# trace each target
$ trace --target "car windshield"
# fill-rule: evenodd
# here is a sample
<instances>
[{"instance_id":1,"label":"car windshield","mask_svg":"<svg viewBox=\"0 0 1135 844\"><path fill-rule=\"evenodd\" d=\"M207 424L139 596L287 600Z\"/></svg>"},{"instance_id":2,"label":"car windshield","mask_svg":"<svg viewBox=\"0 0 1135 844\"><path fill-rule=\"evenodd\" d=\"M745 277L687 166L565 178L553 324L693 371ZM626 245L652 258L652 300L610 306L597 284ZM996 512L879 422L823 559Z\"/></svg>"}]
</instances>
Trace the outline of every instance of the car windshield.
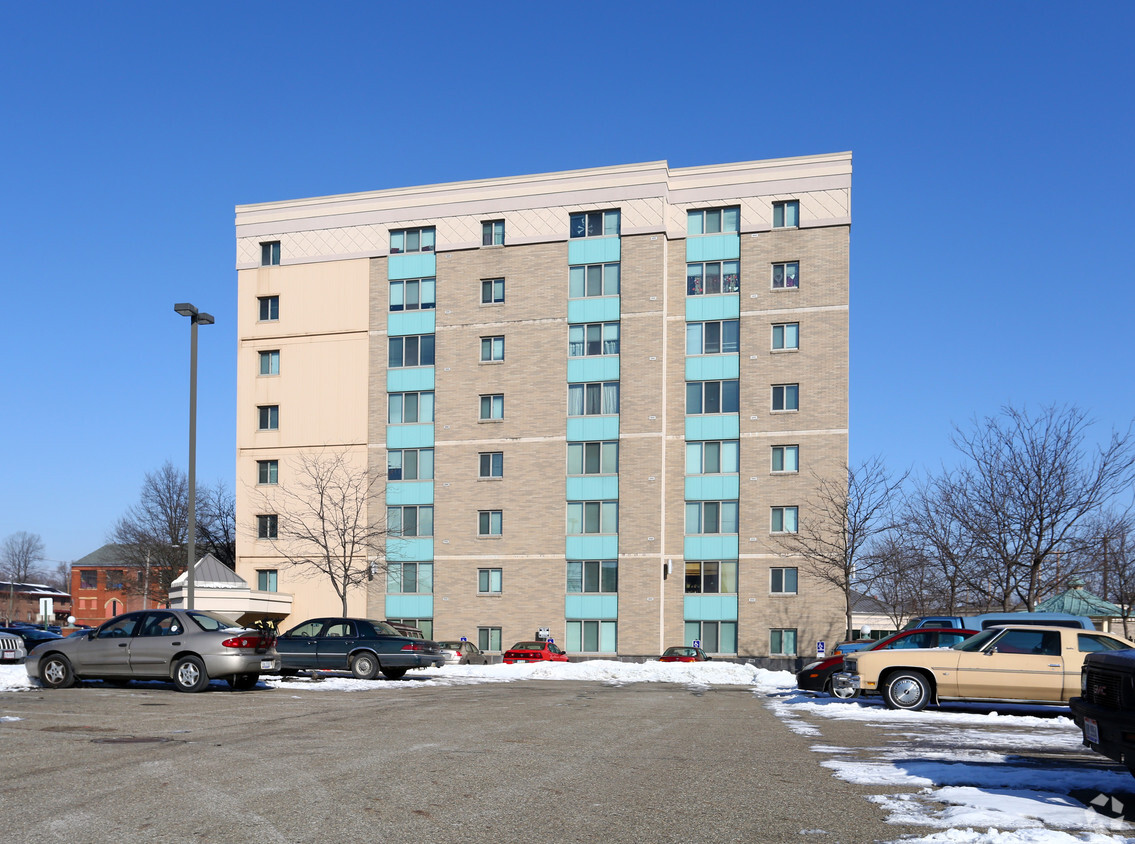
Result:
<instances>
[{"instance_id":1,"label":"car windshield","mask_svg":"<svg viewBox=\"0 0 1135 844\"><path fill-rule=\"evenodd\" d=\"M990 628L979 633L952 646L952 649L963 651L979 651L984 649L995 638L1003 631L999 628Z\"/></svg>"},{"instance_id":2,"label":"car windshield","mask_svg":"<svg viewBox=\"0 0 1135 844\"><path fill-rule=\"evenodd\" d=\"M209 631L214 631L230 629L243 629L243 626L235 620L227 616L213 612L191 611L186 613L202 630Z\"/></svg>"},{"instance_id":3,"label":"car windshield","mask_svg":"<svg viewBox=\"0 0 1135 844\"><path fill-rule=\"evenodd\" d=\"M667 649L664 655L679 656L696 656L697 654L696 650L692 648L678 647L673 647Z\"/></svg>"},{"instance_id":4,"label":"car windshield","mask_svg":"<svg viewBox=\"0 0 1135 844\"><path fill-rule=\"evenodd\" d=\"M512 648L512 650L544 650L544 643L540 642L517 642Z\"/></svg>"},{"instance_id":5,"label":"car windshield","mask_svg":"<svg viewBox=\"0 0 1135 844\"><path fill-rule=\"evenodd\" d=\"M376 620L372 620L371 622L377 634L388 635L402 635L394 628L385 622Z\"/></svg>"},{"instance_id":6,"label":"car windshield","mask_svg":"<svg viewBox=\"0 0 1135 844\"><path fill-rule=\"evenodd\" d=\"M454 650L459 650L463 644L458 641L440 641L437 643L440 648Z\"/></svg>"}]
</instances>

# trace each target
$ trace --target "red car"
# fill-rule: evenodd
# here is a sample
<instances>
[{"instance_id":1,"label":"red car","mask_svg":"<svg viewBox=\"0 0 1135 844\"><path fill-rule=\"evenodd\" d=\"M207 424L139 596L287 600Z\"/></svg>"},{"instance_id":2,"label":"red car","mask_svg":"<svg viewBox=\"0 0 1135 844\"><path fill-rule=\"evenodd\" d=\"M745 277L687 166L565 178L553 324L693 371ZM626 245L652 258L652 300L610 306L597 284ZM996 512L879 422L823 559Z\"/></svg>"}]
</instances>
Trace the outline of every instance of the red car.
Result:
<instances>
[{"instance_id":1,"label":"red car","mask_svg":"<svg viewBox=\"0 0 1135 844\"><path fill-rule=\"evenodd\" d=\"M694 662L707 661L711 659L700 647L668 647L659 660L661 662L675 662L690 663Z\"/></svg>"},{"instance_id":2,"label":"red car","mask_svg":"<svg viewBox=\"0 0 1135 844\"><path fill-rule=\"evenodd\" d=\"M547 641L523 641L515 644L503 654L503 660L504 664L526 663L547 661L568 662L568 655L551 642Z\"/></svg>"}]
</instances>

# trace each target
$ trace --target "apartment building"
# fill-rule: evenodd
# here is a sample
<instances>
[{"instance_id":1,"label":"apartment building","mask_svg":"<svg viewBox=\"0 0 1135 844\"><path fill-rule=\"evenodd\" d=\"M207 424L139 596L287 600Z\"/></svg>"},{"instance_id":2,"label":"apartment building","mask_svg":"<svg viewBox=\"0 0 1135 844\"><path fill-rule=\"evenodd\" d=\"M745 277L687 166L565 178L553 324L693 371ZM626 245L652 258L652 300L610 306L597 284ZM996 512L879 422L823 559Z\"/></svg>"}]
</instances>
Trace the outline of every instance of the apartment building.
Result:
<instances>
[{"instance_id":1,"label":"apartment building","mask_svg":"<svg viewBox=\"0 0 1135 844\"><path fill-rule=\"evenodd\" d=\"M237 206L236 216L239 322L237 441L238 572L256 589L293 594L292 622L342 609L329 580L304 576L279 553L283 502L303 492L295 469L306 456L336 454L381 491L365 518L389 533L364 561L374 577L347 595L349 613L412 622L434 638L468 638L491 652L544 631L573 655L653 655L668 645L697 643L715 655L780 659L812 655L818 641L837 641L843 625L841 595L784 551L819 477L841 477L847 457L849 248L851 155L837 154L681 168L657 162Z\"/></svg>"}]
</instances>

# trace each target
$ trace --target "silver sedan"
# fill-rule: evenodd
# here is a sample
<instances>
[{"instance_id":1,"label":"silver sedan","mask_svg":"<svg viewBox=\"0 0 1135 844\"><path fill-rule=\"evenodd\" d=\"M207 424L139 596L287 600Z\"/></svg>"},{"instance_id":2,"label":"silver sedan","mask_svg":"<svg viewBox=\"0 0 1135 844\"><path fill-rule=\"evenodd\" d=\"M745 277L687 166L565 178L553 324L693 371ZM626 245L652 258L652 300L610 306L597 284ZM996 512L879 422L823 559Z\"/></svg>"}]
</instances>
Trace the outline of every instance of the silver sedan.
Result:
<instances>
[{"instance_id":1,"label":"silver sedan","mask_svg":"<svg viewBox=\"0 0 1135 844\"><path fill-rule=\"evenodd\" d=\"M279 673L280 659L274 647L274 636L269 632L245 627L227 616L206 611L161 609L131 612L115 617L95 629L45 644L29 655L25 663L28 676L51 688L65 688L80 680L95 679L124 684L132 680L171 680L179 691L196 692L205 689L212 679L225 679L234 690L250 689L258 682L260 673Z\"/></svg>"}]
</instances>

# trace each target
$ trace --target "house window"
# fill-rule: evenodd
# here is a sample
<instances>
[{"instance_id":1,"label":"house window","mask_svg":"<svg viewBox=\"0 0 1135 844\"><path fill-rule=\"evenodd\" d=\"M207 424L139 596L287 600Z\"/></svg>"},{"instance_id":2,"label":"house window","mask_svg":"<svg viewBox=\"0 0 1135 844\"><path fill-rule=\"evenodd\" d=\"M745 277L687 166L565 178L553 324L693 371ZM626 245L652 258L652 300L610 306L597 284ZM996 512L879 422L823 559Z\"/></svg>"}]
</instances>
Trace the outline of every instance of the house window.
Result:
<instances>
[{"instance_id":1,"label":"house window","mask_svg":"<svg viewBox=\"0 0 1135 844\"><path fill-rule=\"evenodd\" d=\"M481 337L481 362L502 361L504 358L504 336Z\"/></svg>"},{"instance_id":2,"label":"house window","mask_svg":"<svg viewBox=\"0 0 1135 844\"><path fill-rule=\"evenodd\" d=\"M771 524L770 528L772 533L797 533L798 527L798 507L794 506L780 506L771 508Z\"/></svg>"},{"instance_id":3,"label":"house window","mask_svg":"<svg viewBox=\"0 0 1135 844\"><path fill-rule=\"evenodd\" d=\"M798 288L799 284L799 267L798 262L789 262L785 263L772 264L772 285L773 289L789 289Z\"/></svg>"},{"instance_id":4,"label":"house window","mask_svg":"<svg viewBox=\"0 0 1135 844\"><path fill-rule=\"evenodd\" d=\"M432 562L408 562L404 563L388 563L387 570L387 594L431 594L433 590L433 570L434 566Z\"/></svg>"},{"instance_id":5,"label":"house window","mask_svg":"<svg viewBox=\"0 0 1135 844\"><path fill-rule=\"evenodd\" d=\"M258 484L278 484L278 460L261 460L257 461L258 471Z\"/></svg>"},{"instance_id":6,"label":"house window","mask_svg":"<svg viewBox=\"0 0 1135 844\"><path fill-rule=\"evenodd\" d=\"M771 450L772 458L772 472L777 473L794 473L799 471L798 446L794 445L784 445L780 446L773 446Z\"/></svg>"},{"instance_id":7,"label":"house window","mask_svg":"<svg viewBox=\"0 0 1135 844\"><path fill-rule=\"evenodd\" d=\"M257 570L257 591L274 592L278 591L278 573L276 569L268 569L264 570Z\"/></svg>"},{"instance_id":8,"label":"house window","mask_svg":"<svg viewBox=\"0 0 1135 844\"><path fill-rule=\"evenodd\" d=\"M569 298L582 298L620 295L620 263L615 263L604 264L582 265L569 267Z\"/></svg>"},{"instance_id":9,"label":"house window","mask_svg":"<svg viewBox=\"0 0 1135 844\"><path fill-rule=\"evenodd\" d=\"M498 627L478 627L478 646L482 651L491 652L501 650L502 640L502 630Z\"/></svg>"},{"instance_id":10,"label":"house window","mask_svg":"<svg viewBox=\"0 0 1135 844\"><path fill-rule=\"evenodd\" d=\"M688 211L688 235L714 234L739 231L739 207L728 207L730 208L702 209Z\"/></svg>"},{"instance_id":11,"label":"house window","mask_svg":"<svg viewBox=\"0 0 1135 844\"><path fill-rule=\"evenodd\" d=\"M685 565L685 593L690 594L736 594L738 565L737 560L727 560L723 561L687 561Z\"/></svg>"},{"instance_id":12,"label":"house window","mask_svg":"<svg viewBox=\"0 0 1135 844\"><path fill-rule=\"evenodd\" d=\"M685 531L687 535L712 534L736 534L738 530L738 501L699 501L686 503L686 520Z\"/></svg>"},{"instance_id":13,"label":"house window","mask_svg":"<svg viewBox=\"0 0 1135 844\"><path fill-rule=\"evenodd\" d=\"M434 450L431 448L401 449L387 451L388 472L387 479L391 481L410 480L428 480L434 478Z\"/></svg>"},{"instance_id":14,"label":"house window","mask_svg":"<svg viewBox=\"0 0 1135 844\"><path fill-rule=\"evenodd\" d=\"M593 501L591 502L568 502L567 507L567 534L615 534L618 530L618 501Z\"/></svg>"},{"instance_id":15,"label":"house window","mask_svg":"<svg viewBox=\"0 0 1135 844\"><path fill-rule=\"evenodd\" d=\"M797 227L799 224L799 203L796 199L791 201L773 202L773 228L792 227Z\"/></svg>"},{"instance_id":16,"label":"house window","mask_svg":"<svg viewBox=\"0 0 1135 844\"><path fill-rule=\"evenodd\" d=\"M259 351L259 375L278 375L280 370L280 352L277 350Z\"/></svg>"},{"instance_id":17,"label":"house window","mask_svg":"<svg viewBox=\"0 0 1135 844\"><path fill-rule=\"evenodd\" d=\"M503 452L488 452L479 454L479 477L484 478L497 478L503 476Z\"/></svg>"},{"instance_id":18,"label":"house window","mask_svg":"<svg viewBox=\"0 0 1135 844\"><path fill-rule=\"evenodd\" d=\"M735 474L739 472L739 440L721 441L688 442L686 446L686 474L691 475L718 474Z\"/></svg>"},{"instance_id":19,"label":"house window","mask_svg":"<svg viewBox=\"0 0 1135 844\"><path fill-rule=\"evenodd\" d=\"M480 395L480 403L479 418L482 420L499 419L503 419L503 394Z\"/></svg>"},{"instance_id":20,"label":"house window","mask_svg":"<svg viewBox=\"0 0 1135 844\"><path fill-rule=\"evenodd\" d=\"M785 324L774 324L772 327L772 350L794 350L799 348L799 323L787 323Z\"/></svg>"},{"instance_id":21,"label":"house window","mask_svg":"<svg viewBox=\"0 0 1135 844\"><path fill-rule=\"evenodd\" d=\"M686 415L695 415L729 413L739 413L739 380L686 382Z\"/></svg>"},{"instance_id":22,"label":"house window","mask_svg":"<svg viewBox=\"0 0 1135 844\"><path fill-rule=\"evenodd\" d=\"M500 594L502 591L502 569L498 568L478 569L478 594Z\"/></svg>"},{"instance_id":23,"label":"house window","mask_svg":"<svg viewBox=\"0 0 1135 844\"><path fill-rule=\"evenodd\" d=\"M388 338L389 359L387 364L391 368L425 366L434 366L435 334L398 336Z\"/></svg>"},{"instance_id":24,"label":"house window","mask_svg":"<svg viewBox=\"0 0 1135 844\"><path fill-rule=\"evenodd\" d=\"M686 323L686 355L701 355L739 352L739 320L730 320Z\"/></svg>"},{"instance_id":25,"label":"house window","mask_svg":"<svg viewBox=\"0 0 1135 844\"><path fill-rule=\"evenodd\" d=\"M258 297L259 313L259 321L275 321L279 319L279 295L271 296Z\"/></svg>"},{"instance_id":26,"label":"house window","mask_svg":"<svg viewBox=\"0 0 1135 844\"><path fill-rule=\"evenodd\" d=\"M481 300L482 304L490 304L501 303L505 301L505 281L502 277L495 279L486 279L481 281Z\"/></svg>"},{"instance_id":27,"label":"house window","mask_svg":"<svg viewBox=\"0 0 1135 844\"><path fill-rule=\"evenodd\" d=\"M482 246L504 245L505 220L496 220L483 222Z\"/></svg>"},{"instance_id":28,"label":"house window","mask_svg":"<svg viewBox=\"0 0 1135 844\"><path fill-rule=\"evenodd\" d=\"M498 510L487 510L478 512L478 536L498 536L502 534L502 511Z\"/></svg>"},{"instance_id":29,"label":"house window","mask_svg":"<svg viewBox=\"0 0 1135 844\"><path fill-rule=\"evenodd\" d=\"M399 230L391 230L390 235L390 250L391 254L425 252L434 252L435 242L435 227L430 227Z\"/></svg>"},{"instance_id":30,"label":"house window","mask_svg":"<svg viewBox=\"0 0 1135 844\"><path fill-rule=\"evenodd\" d=\"M570 384L568 390L568 416L603 415L613 415L619 413L619 382L597 382L596 383Z\"/></svg>"},{"instance_id":31,"label":"house window","mask_svg":"<svg viewBox=\"0 0 1135 844\"><path fill-rule=\"evenodd\" d=\"M570 238L618 236L620 232L620 213L617 209L606 211L580 212L570 215Z\"/></svg>"},{"instance_id":32,"label":"house window","mask_svg":"<svg viewBox=\"0 0 1135 844\"><path fill-rule=\"evenodd\" d=\"M618 473L618 441L608 441L606 442L584 442L568 444L568 475L613 475Z\"/></svg>"},{"instance_id":33,"label":"house window","mask_svg":"<svg viewBox=\"0 0 1135 844\"><path fill-rule=\"evenodd\" d=\"M259 539L274 539L278 538L278 515L275 514L257 515L257 535Z\"/></svg>"},{"instance_id":34,"label":"house window","mask_svg":"<svg viewBox=\"0 0 1135 844\"><path fill-rule=\"evenodd\" d=\"M565 648L568 652L581 653L617 653L617 622L613 620L569 620L565 622L566 637Z\"/></svg>"},{"instance_id":35,"label":"house window","mask_svg":"<svg viewBox=\"0 0 1135 844\"><path fill-rule=\"evenodd\" d=\"M733 621L685 621L685 646L699 646L708 653L727 653L732 654L737 652L737 623Z\"/></svg>"},{"instance_id":36,"label":"house window","mask_svg":"<svg viewBox=\"0 0 1135 844\"><path fill-rule=\"evenodd\" d=\"M571 593L618 593L618 562L613 560L607 561L567 561L567 571L566 592Z\"/></svg>"},{"instance_id":37,"label":"house window","mask_svg":"<svg viewBox=\"0 0 1135 844\"><path fill-rule=\"evenodd\" d=\"M276 266L280 264L280 241L261 242L261 266Z\"/></svg>"},{"instance_id":38,"label":"house window","mask_svg":"<svg viewBox=\"0 0 1135 844\"><path fill-rule=\"evenodd\" d=\"M425 423L434 421L434 391L429 391L417 392L393 393L388 394L388 422L392 424Z\"/></svg>"},{"instance_id":39,"label":"house window","mask_svg":"<svg viewBox=\"0 0 1135 844\"><path fill-rule=\"evenodd\" d=\"M790 568L770 568L770 592L777 594L797 594L798 588L798 572L797 568L792 567Z\"/></svg>"},{"instance_id":40,"label":"house window","mask_svg":"<svg viewBox=\"0 0 1135 844\"><path fill-rule=\"evenodd\" d=\"M393 312L414 310L435 309L436 305L436 278L423 278L391 281L389 292L389 310Z\"/></svg>"},{"instance_id":41,"label":"house window","mask_svg":"<svg viewBox=\"0 0 1135 844\"><path fill-rule=\"evenodd\" d=\"M719 262L687 263L687 295L710 295L739 292L739 261L723 261Z\"/></svg>"},{"instance_id":42,"label":"house window","mask_svg":"<svg viewBox=\"0 0 1135 844\"><path fill-rule=\"evenodd\" d=\"M123 570L112 570L108 569L106 573L106 589L111 590L119 590L123 589L124 582L123 574Z\"/></svg>"},{"instance_id":43,"label":"house window","mask_svg":"<svg viewBox=\"0 0 1135 844\"><path fill-rule=\"evenodd\" d=\"M798 411L798 397L799 391L798 384L772 385L772 411Z\"/></svg>"},{"instance_id":44,"label":"house window","mask_svg":"<svg viewBox=\"0 0 1135 844\"><path fill-rule=\"evenodd\" d=\"M387 507L387 529L390 535L405 537L424 537L433 536L433 505L401 505Z\"/></svg>"},{"instance_id":45,"label":"house window","mask_svg":"<svg viewBox=\"0 0 1135 844\"><path fill-rule=\"evenodd\" d=\"M619 355L619 339L620 327L618 321L608 323L577 324L569 326L569 357L611 355Z\"/></svg>"},{"instance_id":46,"label":"house window","mask_svg":"<svg viewBox=\"0 0 1135 844\"><path fill-rule=\"evenodd\" d=\"M264 431L271 430L278 430L279 426L279 410L278 405L270 405L268 406L258 406L258 430Z\"/></svg>"},{"instance_id":47,"label":"house window","mask_svg":"<svg viewBox=\"0 0 1135 844\"><path fill-rule=\"evenodd\" d=\"M775 628L770 630L770 655L779 656L797 656L797 630L790 628Z\"/></svg>"},{"instance_id":48,"label":"house window","mask_svg":"<svg viewBox=\"0 0 1135 844\"><path fill-rule=\"evenodd\" d=\"M92 590L97 589L97 570L80 570L80 589L87 590Z\"/></svg>"}]
</instances>

